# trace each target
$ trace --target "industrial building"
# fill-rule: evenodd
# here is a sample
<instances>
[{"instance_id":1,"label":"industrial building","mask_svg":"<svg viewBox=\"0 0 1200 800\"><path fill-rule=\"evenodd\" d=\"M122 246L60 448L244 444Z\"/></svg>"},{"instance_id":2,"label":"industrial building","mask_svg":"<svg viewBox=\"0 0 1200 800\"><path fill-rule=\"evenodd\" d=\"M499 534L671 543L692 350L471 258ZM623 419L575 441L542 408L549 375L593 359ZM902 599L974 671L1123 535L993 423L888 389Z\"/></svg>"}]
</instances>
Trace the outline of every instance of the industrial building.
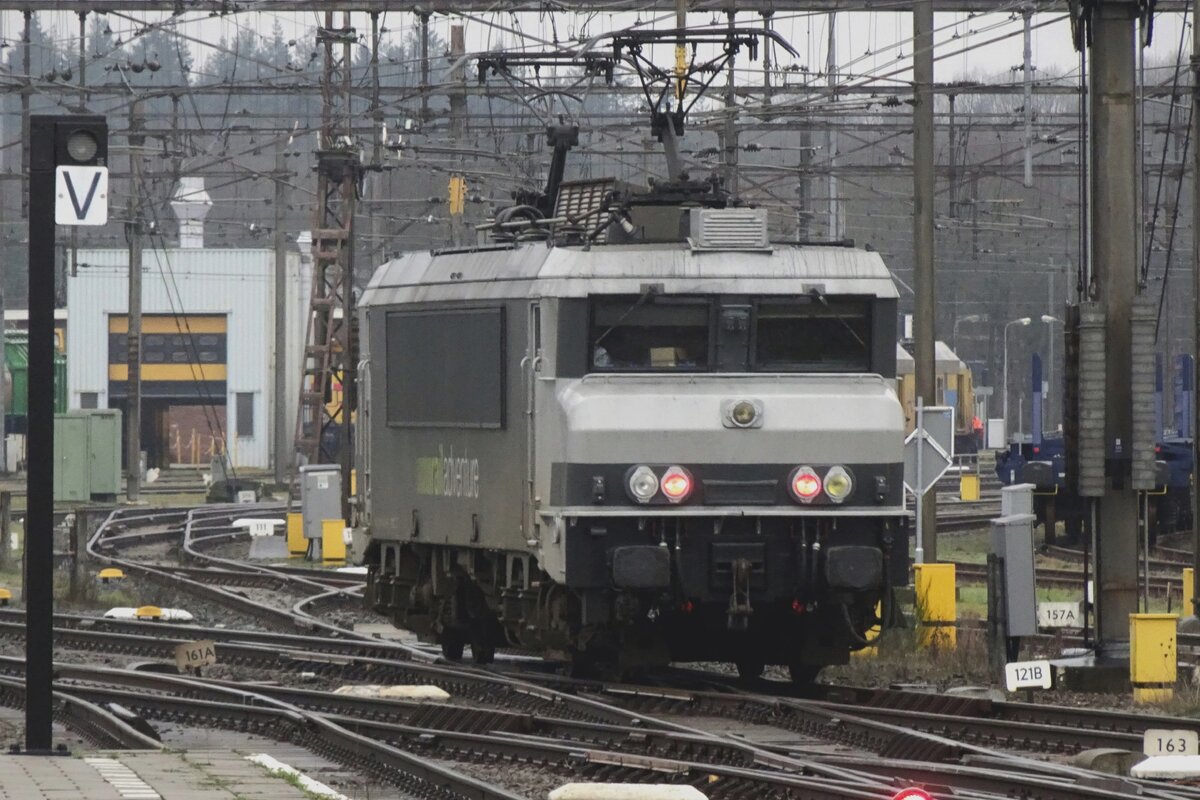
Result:
<instances>
[{"instance_id":1,"label":"industrial building","mask_svg":"<svg viewBox=\"0 0 1200 800\"><path fill-rule=\"evenodd\" d=\"M275 250L268 249L213 249L203 246L203 215L212 201L192 190L187 202L172 202L181 223L180 246L143 249L141 376L141 440L147 467L208 463L214 454L226 452L235 467L269 468L272 449L271 415L275 358L273 351ZM79 249L68 278L67 399L69 409L125 408L129 394L127 357L129 252L125 249ZM295 408L307 291L302 275L305 260L298 249L287 256L288 292L284 307L289 317L288 351L285 358L290 397L281 399L288 408Z\"/></svg>"}]
</instances>

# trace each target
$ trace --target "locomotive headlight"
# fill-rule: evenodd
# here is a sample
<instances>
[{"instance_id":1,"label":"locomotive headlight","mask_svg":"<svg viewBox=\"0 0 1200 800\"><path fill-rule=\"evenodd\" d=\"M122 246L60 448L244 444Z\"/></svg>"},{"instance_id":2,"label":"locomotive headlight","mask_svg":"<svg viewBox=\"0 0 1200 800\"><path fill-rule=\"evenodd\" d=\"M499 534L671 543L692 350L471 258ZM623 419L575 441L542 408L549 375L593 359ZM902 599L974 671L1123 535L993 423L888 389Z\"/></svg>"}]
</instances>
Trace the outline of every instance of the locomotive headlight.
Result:
<instances>
[{"instance_id":1,"label":"locomotive headlight","mask_svg":"<svg viewBox=\"0 0 1200 800\"><path fill-rule=\"evenodd\" d=\"M758 416L758 410L753 402L746 400L742 400L734 404L730 412L730 417L732 422L739 427L747 427L753 424Z\"/></svg>"},{"instance_id":2,"label":"locomotive headlight","mask_svg":"<svg viewBox=\"0 0 1200 800\"><path fill-rule=\"evenodd\" d=\"M849 472L843 466L833 466L826 475L823 484L826 495L835 503L841 503L850 495L853 489L853 481Z\"/></svg>"},{"instance_id":3,"label":"locomotive headlight","mask_svg":"<svg viewBox=\"0 0 1200 800\"><path fill-rule=\"evenodd\" d=\"M822 480L811 467L801 466L794 470L789 481L789 487L795 499L803 503L811 503L820 493L822 489Z\"/></svg>"},{"instance_id":4,"label":"locomotive headlight","mask_svg":"<svg viewBox=\"0 0 1200 800\"><path fill-rule=\"evenodd\" d=\"M679 503L689 495L692 489L692 479L687 470L678 466L672 466L664 473L661 483L661 490L670 502Z\"/></svg>"},{"instance_id":5,"label":"locomotive headlight","mask_svg":"<svg viewBox=\"0 0 1200 800\"><path fill-rule=\"evenodd\" d=\"M628 480L628 488L631 495L635 500L641 503L648 503L659 490L659 481L657 476L648 466L642 465L634 469L630 474Z\"/></svg>"}]
</instances>

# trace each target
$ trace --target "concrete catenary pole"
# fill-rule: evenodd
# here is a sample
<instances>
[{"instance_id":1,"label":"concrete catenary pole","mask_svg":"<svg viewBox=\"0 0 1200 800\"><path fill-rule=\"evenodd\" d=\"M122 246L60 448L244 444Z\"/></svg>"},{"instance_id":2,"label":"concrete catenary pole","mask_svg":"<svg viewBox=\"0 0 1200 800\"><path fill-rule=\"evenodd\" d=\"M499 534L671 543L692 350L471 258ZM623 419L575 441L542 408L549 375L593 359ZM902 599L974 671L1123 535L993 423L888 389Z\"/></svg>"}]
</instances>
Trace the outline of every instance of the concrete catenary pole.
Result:
<instances>
[{"instance_id":1,"label":"concrete catenary pole","mask_svg":"<svg viewBox=\"0 0 1200 800\"><path fill-rule=\"evenodd\" d=\"M131 501L139 500L141 476L140 402L141 398L140 351L142 320L142 255L141 200L143 193L140 177L144 137L140 132L142 123L140 101L134 100L130 108L128 140L129 150L130 184L127 206L126 235L129 252L128 306L127 323L127 401L126 407L127 431L127 498Z\"/></svg>"},{"instance_id":2,"label":"concrete catenary pole","mask_svg":"<svg viewBox=\"0 0 1200 800\"><path fill-rule=\"evenodd\" d=\"M838 167L839 138L837 126L830 126L826 133L826 145L830 171L828 183L829 238L832 242L844 238L844 226L839 194ZM829 88L829 103L837 103L837 71L836 12L830 12L828 16L828 26L826 72L827 84Z\"/></svg>"},{"instance_id":3,"label":"concrete catenary pole","mask_svg":"<svg viewBox=\"0 0 1200 800\"><path fill-rule=\"evenodd\" d=\"M1021 16L1025 18L1025 29L1024 33L1025 43L1021 67L1025 74L1025 105L1024 109L1025 123L1025 186L1033 186L1033 7L1025 6L1021 11Z\"/></svg>"},{"instance_id":4,"label":"concrete catenary pole","mask_svg":"<svg viewBox=\"0 0 1200 800\"><path fill-rule=\"evenodd\" d=\"M1196 91L1196 87L1200 87L1200 27L1193 16L1193 37L1191 61L1193 90L1192 99L1194 106L1192 117L1193 193L1192 203L1193 221L1193 245L1192 288L1194 307L1194 363L1200 364L1200 234L1200 181L1194 177L1200 175L1200 91ZM1200 492L1195 489L1200 486L1200 412L1200 402L1195 399L1198 393L1193 389L1192 426L1194 475L1193 480L1192 502L1194 570L1193 609L1184 609L1184 613L1200 616L1200 595L1196 590L1200 585L1200 526L1195 521L1200 520ZM1195 374L1193 370L1193 387L1195 384Z\"/></svg>"},{"instance_id":5,"label":"concrete catenary pole","mask_svg":"<svg viewBox=\"0 0 1200 800\"><path fill-rule=\"evenodd\" d=\"M275 155L274 220L273 242L274 250L274 370L273 411L274 479L277 484L285 484L288 480L293 449L288 423L287 385L288 377L287 340L287 240L284 229L286 202L285 182L286 168L286 141L279 144Z\"/></svg>"},{"instance_id":6,"label":"concrete catenary pole","mask_svg":"<svg viewBox=\"0 0 1200 800\"><path fill-rule=\"evenodd\" d=\"M1090 160L1098 168L1093 171L1090 234L1098 299L1105 312L1105 444L1107 453L1132 451L1131 314L1136 287L1138 224L1137 188L1139 181L1139 160L1136 150L1135 68L1137 3L1106 0L1094 8L1090 54ZM1138 496L1125 477L1124 483L1110 481L1099 500L1097 542L1097 650L1118 660L1129 645L1129 614L1138 612Z\"/></svg>"},{"instance_id":7,"label":"concrete catenary pole","mask_svg":"<svg viewBox=\"0 0 1200 800\"><path fill-rule=\"evenodd\" d=\"M0 474L7 474L7 443L6 422L7 408L5 395L12 387L12 380L6 380L6 343L5 298L3 285L0 283ZM0 553L0 561L7 557L7 553ZM8 542L0 542L1 551Z\"/></svg>"},{"instance_id":8,"label":"concrete catenary pole","mask_svg":"<svg viewBox=\"0 0 1200 800\"><path fill-rule=\"evenodd\" d=\"M933 81L934 77L933 34L934 18L932 0L915 0L913 7L914 53L914 132L913 137L914 187L914 277L915 311L914 324L916 393L926 406L936 405L935 328L934 203L935 198ZM924 557L927 562L937 561L936 520L936 491L926 492L922 505L922 518Z\"/></svg>"}]
</instances>

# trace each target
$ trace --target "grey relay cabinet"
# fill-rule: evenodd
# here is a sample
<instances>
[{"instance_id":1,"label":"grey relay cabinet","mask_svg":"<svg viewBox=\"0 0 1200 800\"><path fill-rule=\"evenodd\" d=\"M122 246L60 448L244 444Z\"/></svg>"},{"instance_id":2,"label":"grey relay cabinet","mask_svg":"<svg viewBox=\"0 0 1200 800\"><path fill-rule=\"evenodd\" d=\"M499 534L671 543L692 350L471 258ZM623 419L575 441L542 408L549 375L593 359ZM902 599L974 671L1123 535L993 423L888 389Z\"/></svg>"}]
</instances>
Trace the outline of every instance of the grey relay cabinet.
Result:
<instances>
[{"instance_id":1,"label":"grey relay cabinet","mask_svg":"<svg viewBox=\"0 0 1200 800\"><path fill-rule=\"evenodd\" d=\"M341 469L339 465L307 465L300 468L301 499L303 530L306 539L321 540L323 520L342 519L341 494Z\"/></svg>"}]
</instances>

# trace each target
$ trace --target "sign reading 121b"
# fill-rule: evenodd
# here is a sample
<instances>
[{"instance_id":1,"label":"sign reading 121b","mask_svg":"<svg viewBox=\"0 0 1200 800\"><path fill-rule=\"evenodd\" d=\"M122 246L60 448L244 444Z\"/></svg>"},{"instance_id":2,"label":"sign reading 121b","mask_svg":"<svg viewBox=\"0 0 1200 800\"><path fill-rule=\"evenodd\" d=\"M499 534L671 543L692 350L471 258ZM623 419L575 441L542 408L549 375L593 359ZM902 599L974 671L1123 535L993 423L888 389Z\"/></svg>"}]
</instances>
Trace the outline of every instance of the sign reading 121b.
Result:
<instances>
[{"instance_id":1,"label":"sign reading 121b","mask_svg":"<svg viewBox=\"0 0 1200 800\"><path fill-rule=\"evenodd\" d=\"M55 213L55 224L66 226L98 226L106 224L108 219L108 168L103 166L57 166L56 170Z\"/></svg>"}]
</instances>

